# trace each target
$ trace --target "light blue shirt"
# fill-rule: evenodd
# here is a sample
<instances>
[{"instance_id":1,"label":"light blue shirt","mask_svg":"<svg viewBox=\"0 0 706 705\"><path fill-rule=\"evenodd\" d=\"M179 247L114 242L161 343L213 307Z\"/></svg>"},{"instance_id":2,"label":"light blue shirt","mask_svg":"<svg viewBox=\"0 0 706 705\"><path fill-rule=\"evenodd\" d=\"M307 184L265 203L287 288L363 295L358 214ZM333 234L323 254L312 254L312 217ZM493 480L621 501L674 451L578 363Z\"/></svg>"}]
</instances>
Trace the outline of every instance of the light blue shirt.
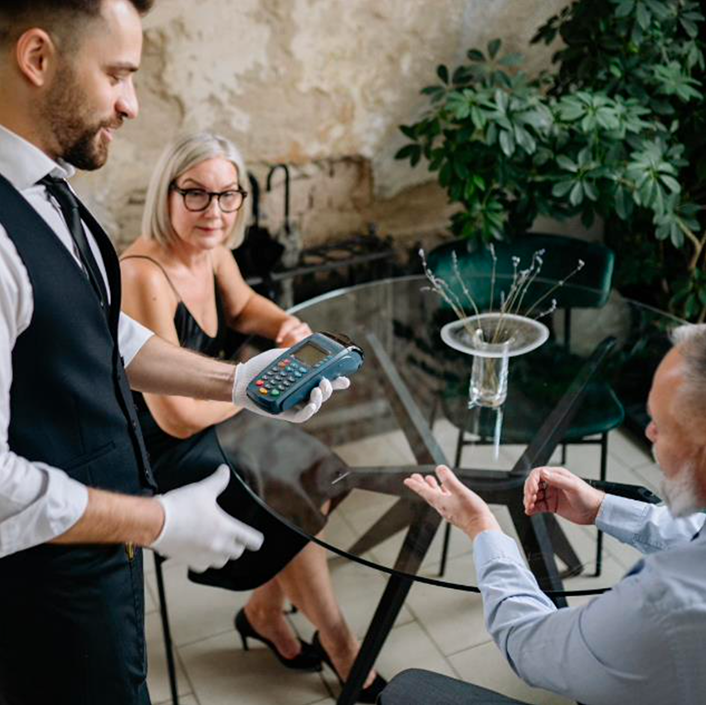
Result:
<instances>
[{"instance_id":1,"label":"light blue shirt","mask_svg":"<svg viewBox=\"0 0 706 705\"><path fill-rule=\"evenodd\" d=\"M706 529L692 542L693 537L706 523L703 513L675 520L664 506L656 506L608 495L603 503L596 522L598 528L646 554L614 588L583 606L558 609L541 591L513 539L497 531L485 531L474 539L474 556L488 631L517 675L530 685L546 689L588 705L704 705L706 701Z\"/></svg>"}]
</instances>

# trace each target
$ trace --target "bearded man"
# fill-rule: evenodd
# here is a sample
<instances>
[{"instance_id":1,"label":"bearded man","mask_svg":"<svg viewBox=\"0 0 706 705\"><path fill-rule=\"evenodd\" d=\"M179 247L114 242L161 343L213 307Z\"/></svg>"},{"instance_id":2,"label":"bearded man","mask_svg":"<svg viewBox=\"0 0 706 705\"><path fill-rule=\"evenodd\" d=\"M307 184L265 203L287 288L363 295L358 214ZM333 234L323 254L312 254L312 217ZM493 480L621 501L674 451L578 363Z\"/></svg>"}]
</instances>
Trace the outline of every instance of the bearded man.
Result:
<instances>
[{"instance_id":1,"label":"bearded man","mask_svg":"<svg viewBox=\"0 0 706 705\"><path fill-rule=\"evenodd\" d=\"M526 479L524 500L527 515L550 512L578 524L592 524L646 554L614 588L583 606L558 610L542 592L521 557L515 542L504 534L484 501L461 483L447 467L437 467L437 478L415 475L404 482L474 541L474 556L488 630L517 675L528 683L590 705L661 704L702 705L706 700L706 538L704 510L706 506L706 325L679 327L673 334L674 346L657 368L647 404L652 421L645 432L664 476L662 489L667 506L656 506L609 495L596 490L564 468L535 468ZM380 698L381 705L458 705L518 703L497 693L433 673L413 669L395 677Z\"/></svg>"},{"instance_id":2,"label":"bearded man","mask_svg":"<svg viewBox=\"0 0 706 705\"><path fill-rule=\"evenodd\" d=\"M139 66L142 46L141 15L148 11L152 0L2 0L0 7L0 704L5 705L147 705L142 562L140 546L148 546L201 571L239 557L245 549L258 550L263 535L222 512L215 500L231 479L231 470L223 465L212 477L157 498L150 497L154 484L129 389L224 401L261 413L245 396L248 382L283 351L268 351L239 366L202 357L162 340L120 312L120 273L117 257L104 231L66 183L76 168L94 170L104 165L115 130L139 111L132 76ZM334 389L348 386L344 379L319 384L303 409L277 417L300 423L316 412Z\"/></svg>"}]
</instances>

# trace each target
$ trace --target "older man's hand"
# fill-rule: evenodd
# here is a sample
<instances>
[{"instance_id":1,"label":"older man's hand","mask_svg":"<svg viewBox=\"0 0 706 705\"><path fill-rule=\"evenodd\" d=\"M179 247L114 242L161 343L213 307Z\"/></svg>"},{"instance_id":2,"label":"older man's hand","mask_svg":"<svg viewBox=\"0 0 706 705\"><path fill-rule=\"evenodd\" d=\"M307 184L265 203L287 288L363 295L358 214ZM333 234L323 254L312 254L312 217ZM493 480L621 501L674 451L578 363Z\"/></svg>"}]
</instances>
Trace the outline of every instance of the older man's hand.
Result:
<instances>
[{"instance_id":1,"label":"older man's hand","mask_svg":"<svg viewBox=\"0 0 706 705\"><path fill-rule=\"evenodd\" d=\"M554 513L576 524L593 524L606 494L592 487L583 480L564 468L558 467L540 467L532 470L525 481L524 492L524 503L525 511L528 516L543 513Z\"/></svg>"},{"instance_id":2,"label":"older man's hand","mask_svg":"<svg viewBox=\"0 0 706 705\"><path fill-rule=\"evenodd\" d=\"M404 480L405 485L424 499L445 519L466 533L473 539L480 533L487 530L494 530L501 531L500 526L486 503L474 492L461 483L455 475L448 467L441 465L434 469L441 485L432 474L425 477L417 473Z\"/></svg>"}]
</instances>

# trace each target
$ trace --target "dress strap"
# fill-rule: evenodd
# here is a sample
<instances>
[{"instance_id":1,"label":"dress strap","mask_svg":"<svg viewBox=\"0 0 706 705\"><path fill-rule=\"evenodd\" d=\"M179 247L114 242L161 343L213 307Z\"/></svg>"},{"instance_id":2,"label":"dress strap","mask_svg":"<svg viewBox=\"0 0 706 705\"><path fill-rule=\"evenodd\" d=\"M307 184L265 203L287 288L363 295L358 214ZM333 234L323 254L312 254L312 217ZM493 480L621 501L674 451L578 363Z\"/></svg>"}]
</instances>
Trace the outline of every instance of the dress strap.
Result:
<instances>
[{"instance_id":1,"label":"dress strap","mask_svg":"<svg viewBox=\"0 0 706 705\"><path fill-rule=\"evenodd\" d=\"M162 272L167 280L170 286L181 303L182 299L178 291L172 282L163 265L153 258L143 255L126 255L128 256L121 257L119 261L123 261L129 259L142 259L147 260L151 262L157 266Z\"/></svg>"}]
</instances>

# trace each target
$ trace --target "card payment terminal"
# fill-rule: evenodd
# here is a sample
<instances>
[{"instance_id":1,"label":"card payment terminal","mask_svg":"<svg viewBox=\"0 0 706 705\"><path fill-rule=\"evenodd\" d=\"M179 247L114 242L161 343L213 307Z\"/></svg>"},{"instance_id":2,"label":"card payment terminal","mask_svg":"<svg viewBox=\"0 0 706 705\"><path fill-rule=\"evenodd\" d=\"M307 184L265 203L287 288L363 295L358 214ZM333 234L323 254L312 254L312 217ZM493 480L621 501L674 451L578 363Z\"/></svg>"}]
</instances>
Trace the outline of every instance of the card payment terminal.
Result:
<instances>
[{"instance_id":1,"label":"card payment terminal","mask_svg":"<svg viewBox=\"0 0 706 705\"><path fill-rule=\"evenodd\" d=\"M348 376L354 373L362 366L364 357L363 351L346 336L338 333L319 332L310 336L291 347L253 379L247 387L247 396L261 408L271 414L278 414L308 400L310 394L323 378L334 379L341 376Z\"/></svg>"}]
</instances>

